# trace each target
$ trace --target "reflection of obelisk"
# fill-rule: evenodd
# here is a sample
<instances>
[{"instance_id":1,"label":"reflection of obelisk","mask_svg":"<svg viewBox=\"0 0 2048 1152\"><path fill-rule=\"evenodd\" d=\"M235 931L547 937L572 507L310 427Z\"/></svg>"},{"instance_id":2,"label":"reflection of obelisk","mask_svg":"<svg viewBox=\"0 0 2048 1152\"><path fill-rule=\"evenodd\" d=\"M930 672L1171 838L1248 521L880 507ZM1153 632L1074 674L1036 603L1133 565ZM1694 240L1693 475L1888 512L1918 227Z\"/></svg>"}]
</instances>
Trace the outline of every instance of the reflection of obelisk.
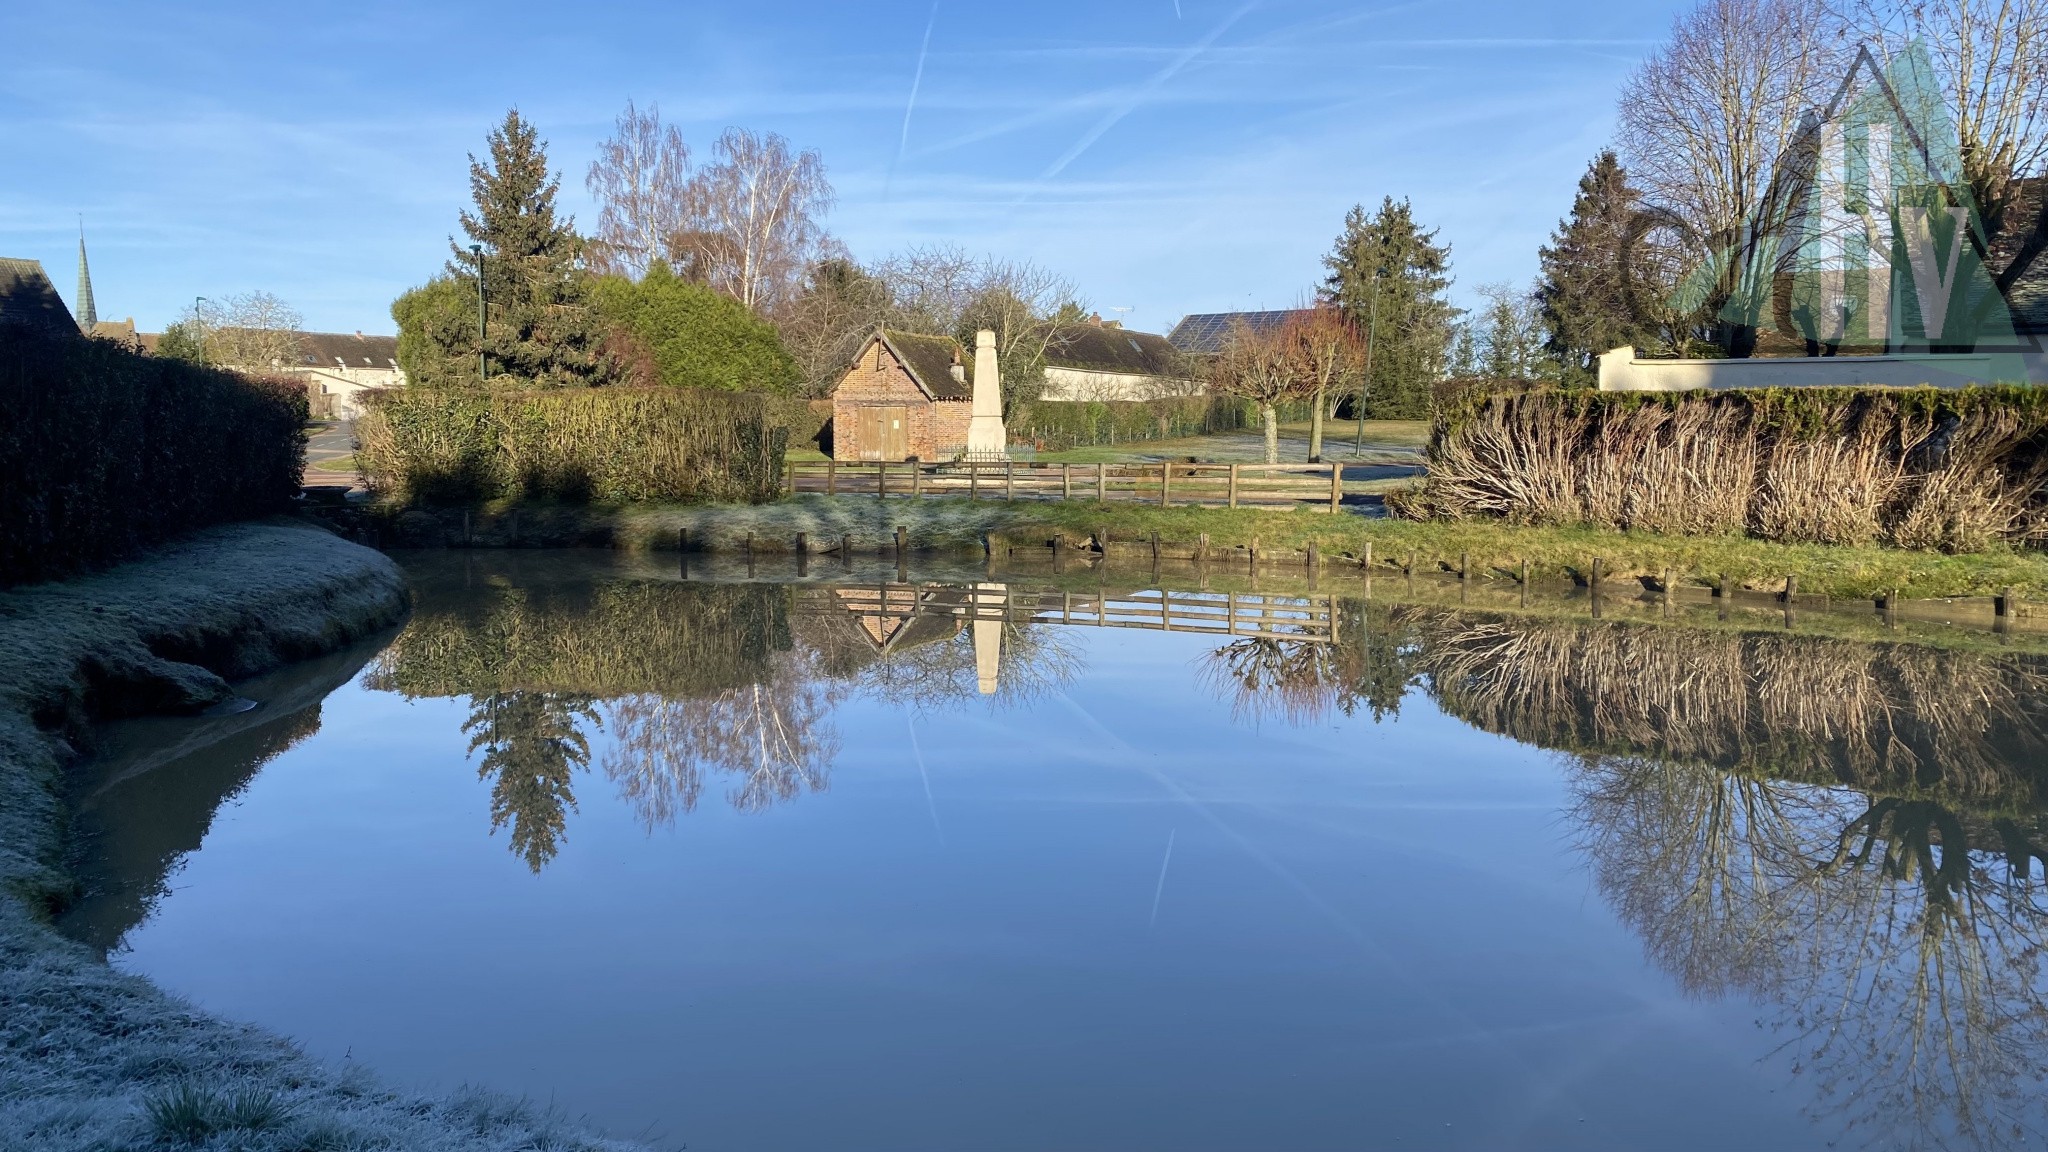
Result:
<instances>
[{"instance_id":1,"label":"reflection of obelisk","mask_svg":"<svg viewBox=\"0 0 2048 1152\"><path fill-rule=\"evenodd\" d=\"M984 329L977 332L972 391L972 409L967 442L967 459L976 461L1007 460L1005 427L1002 418L1000 374L994 332Z\"/></svg>"},{"instance_id":2,"label":"reflection of obelisk","mask_svg":"<svg viewBox=\"0 0 2048 1152\"><path fill-rule=\"evenodd\" d=\"M999 685L1001 641L1004 624L1002 617L1007 602L1007 586L999 583L980 583L973 586L970 600L974 607L972 634L979 693L983 695L995 695Z\"/></svg>"}]
</instances>

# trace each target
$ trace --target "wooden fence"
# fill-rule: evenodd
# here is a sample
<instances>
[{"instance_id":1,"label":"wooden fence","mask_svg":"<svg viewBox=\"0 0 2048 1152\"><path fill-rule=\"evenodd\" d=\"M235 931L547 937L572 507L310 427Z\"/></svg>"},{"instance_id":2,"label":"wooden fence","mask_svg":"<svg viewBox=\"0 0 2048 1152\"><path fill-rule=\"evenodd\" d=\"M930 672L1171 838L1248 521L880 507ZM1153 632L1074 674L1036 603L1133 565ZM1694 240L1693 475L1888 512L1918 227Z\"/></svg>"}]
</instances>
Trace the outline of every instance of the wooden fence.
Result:
<instances>
[{"instance_id":1,"label":"wooden fence","mask_svg":"<svg viewBox=\"0 0 2048 1152\"><path fill-rule=\"evenodd\" d=\"M1186 632L1223 636L1329 643L1337 639L1335 603L1330 595L1299 596L1148 590L1120 593L1032 589L998 582L956 586L891 583L878 585L843 585L813 590L799 601L799 610L808 614L847 613L859 618L903 622L919 617L941 616L963 621L984 620ZM877 634L894 635L895 629L888 626Z\"/></svg>"},{"instance_id":2,"label":"wooden fence","mask_svg":"<svg viewBox=\"0 0 2048 1152\"><path fill-rule=\"evenodd\" d=\"M787 492L910 498L964 496L971 500L1094 500L1225 507L1291 507L1304 504L1334 510L1343 502L1343 464L1110 463L1094 464L1019 462L961 463L789 462L785 465L784 488Z\"/></svg>"}]
</instances>

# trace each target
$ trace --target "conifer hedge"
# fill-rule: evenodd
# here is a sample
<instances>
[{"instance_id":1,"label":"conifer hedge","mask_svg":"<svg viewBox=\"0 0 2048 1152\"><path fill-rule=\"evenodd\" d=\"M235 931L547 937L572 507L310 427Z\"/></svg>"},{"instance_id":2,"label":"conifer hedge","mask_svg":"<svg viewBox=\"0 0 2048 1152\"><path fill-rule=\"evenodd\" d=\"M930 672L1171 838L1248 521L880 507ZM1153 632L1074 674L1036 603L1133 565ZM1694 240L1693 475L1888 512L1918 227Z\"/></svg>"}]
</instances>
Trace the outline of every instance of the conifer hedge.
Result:
<instances>
[{"instance_id":1,"label":"conifer hedge","mask_svg":"<svg viewBox=\"0 0 2048 1152\"><path fill-rule=\"evenodd\" d=\"M372 395L357 424L358 460L371 490L406 503L447 504L510 498L619 502L763 502L777 498L788 432L760 395L673 388L614 387L548 390L451 390L408 388Z\"/></svg>"},{"instance_id":2,"label":"conifer hedge","mask_svg":"<svg viewBox=\"0 0 2048 1152\"><path fill-rule=\"evenodd\" d=\"M202 526L272 514L291 507L300 489L308 405L303 385L295 381L254 379L228 371L134 353L110 342L0 329L0 585L57 578L119 561L142 549Z\"/></svg>"}]
</instances>

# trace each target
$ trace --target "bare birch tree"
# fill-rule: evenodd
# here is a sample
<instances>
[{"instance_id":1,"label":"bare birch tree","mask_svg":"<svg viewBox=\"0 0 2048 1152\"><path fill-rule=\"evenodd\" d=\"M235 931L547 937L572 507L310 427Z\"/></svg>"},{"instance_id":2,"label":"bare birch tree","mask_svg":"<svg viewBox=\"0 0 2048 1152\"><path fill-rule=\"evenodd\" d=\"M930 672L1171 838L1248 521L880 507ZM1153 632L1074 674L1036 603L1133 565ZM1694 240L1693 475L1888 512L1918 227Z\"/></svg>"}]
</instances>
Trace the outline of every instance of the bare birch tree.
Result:
<instances>
[{"instance_id":1,"label":"bare birch tree","mask_svg":"<svg viewBox=\"0 0 2048 1152\"><path fill-rule=\"evenodd\" d=\"M303 353L300 337L303 326L303 316L280 297L266 291L258 290L195 303L179 322L201 333L206 361L213 364L259 372L298 365Z\"/></svg>"},{"instance_id":2,"label":"bare birch tree","mask_svg":"<svg viewBox=\"0 0 2048 1152\"><path fill-rule=\"evenodd\" d=\"M1650 203L1684 222L1707 252L1739 247L1746 232L1767 231L1780 161L1840 80L1841 51L1823 0L1707 0L1675 21L1671 40L1632 75L1623 90L1618 129L1620 150L1631 177L1646 189ZM1745 266L1742 259L1723 259L1702 307L1711 313L1733 294ZM1746 356L1754 340L1753 324L1727 335L1731 353Z\"/></svg>"},{"instance_id":3,"label":"bare birch tree","mask_svg":"<svg viewBox=\"0 0 2048 1152\"><path fill-rule=\"evenodd\" d=\"M641 112L630 100L616 122L615 135L601 142L586 176L586 187L600 207L596 231L584 253L592 272L640 278L654 260L665 257L670 239L684 230L688 216L689 151L678 129L661 125L658 104Z\"/></svg>"},{"instance_id":4,"label":"bare birch tree","mask_svg":"<svg viewBox=\"0 0 2048 1152\"><path fill-rule=\"evenodd\" d=\"M1880 0L1835 0L1835 13L1850 34L1890 57L1917 41L1925 45L1959 139L1963 171L1988 237L2011 236L2011 260L2000 273L1998 287L2009 289L2048 245L2048 220L2039 197L2024 198L2022 179L2041 176L2048 165L2048 0L1927 0L1913 4Z\"/></svg>"},{"instance_id":5,"label":"bare birch tree","mask_svg":"<svg viewBox=\"0 0 2048 1152\"><path fill-rule=\"evenodd\" d=\"M835 200L818 152L793 153L785 137L728 128L713 146L713 160L689 178L689 224L670 240L671 257L686 274L693 275L758 312L770 312L794 295L804 275L824 253L828 238L821 221Z\"/></svg>"}]
</instances>

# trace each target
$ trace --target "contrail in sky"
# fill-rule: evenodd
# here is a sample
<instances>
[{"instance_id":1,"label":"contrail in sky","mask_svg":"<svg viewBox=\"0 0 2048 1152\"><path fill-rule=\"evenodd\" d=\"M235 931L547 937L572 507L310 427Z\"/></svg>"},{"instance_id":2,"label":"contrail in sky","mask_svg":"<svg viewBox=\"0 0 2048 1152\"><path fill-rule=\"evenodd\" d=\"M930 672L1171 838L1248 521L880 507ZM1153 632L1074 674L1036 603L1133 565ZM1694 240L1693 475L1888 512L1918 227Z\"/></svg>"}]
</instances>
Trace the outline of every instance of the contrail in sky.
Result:
<instances>
[{"instance_id":1,"label":"contrail in sky","mask_svg":"<svg viewBox=\"0 0 2048 1152\"><path fill-rule=\"evenodd\" d=\"M1173 846L1176 829L1170 831L1159 875L1150 917L1147 928L1155 926Z\"/></svg>"},{"instance_id":2,"label":"contrail in sky","mask_svg":"<svg viewBox=\"0 0 2048 1152\"><path fill-rule=\"evenodd\" d=\"M1165 67L1148 79L1143 85L1115 107L1044 171L1039 178L1041 182L1055 177L1140 104L1209 48L1217 39L1256 5L1247 4L1236 11L1199 41L1178 55Z\"/></svg>"},{"instance_id":3,"label":"contrail in sky","mask_svg":"<svg viewBox=\"0 0 2048 1152\"><path fill-rule=\"evenodd\" d=\"M938 817L925 763L916 734L914 716L906 710L906 719L913 755L919 769L926 797L930 816L941 847L944 845L943 831Z\"/></svg>"},{"instance_id":4,"label":"contrail in sky","mask_svg":"<svg viewBox=\"0 0 2048 1152\"><path fill-rule=\"evenodd\" d=\"M904 155L907 148L908 132L918 93L939 5L938 0L934 0L922 42L899 135L899 149L885 179L885 200L888 195L894 172Z\"/></svg>"}]
</instances>

